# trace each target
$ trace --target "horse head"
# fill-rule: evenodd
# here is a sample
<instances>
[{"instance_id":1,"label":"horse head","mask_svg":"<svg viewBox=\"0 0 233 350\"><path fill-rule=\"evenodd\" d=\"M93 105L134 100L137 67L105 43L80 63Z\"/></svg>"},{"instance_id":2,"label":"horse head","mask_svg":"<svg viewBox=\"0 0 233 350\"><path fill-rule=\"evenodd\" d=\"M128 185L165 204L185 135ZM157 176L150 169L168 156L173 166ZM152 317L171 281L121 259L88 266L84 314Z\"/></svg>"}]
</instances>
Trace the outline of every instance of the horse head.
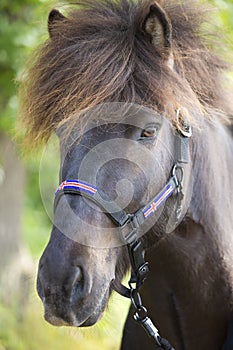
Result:
<instances>
[{"instance_id":1,"label":"horse head","mask_svg":"<svg viewBox=\"0 0 233 350\"><path fill-rule=\"evenodd\" d=\"M54 10L50 13L48 25L50 37L41 50L25 82L27 90L24 106L26 124L30 141L48 139L54 130L59 136L61 153L60 184L55 195L54 222L50 240L41 257L38 270L37 289L44 305L46 320L55 325L88 326L95 324L103 314L113 289L131 296L137 310L142 309L138 295L134 299L132 282L129 290L120 283L129 268L133 270L131 281L136 282L136 292L144 281L147 268L143 253L156 243L156 255L150 256L154 279L148 285L148 301L160 327L178 348L218 349L223 342L232 302L231 243L232 223L230 219L230 170L232 137L224 124L231 108L218 77L220 72L226 68L225 62L208 49L201 35L204 9L188 2L170 1L104 1L86 0L80 1L78 10L71 10L66 17ZM128 349L135 343L133 335L125 333L122 349ZM141 343L136 344L135 349L143 348L146 340L140 336ZM126 324L134 330L134 325L128 319ZM223 298L231 301L222 307ZM161 288L154 288L154 283L161 284ZM207 313L209 322L204 324ZM224 201L220 199L225 192ZM215 287L224 284L224 288Z\"/></svg>"},{"instance_id":2,"label":"horse head","mask_svg":"<svg viewBox=\"0 0 233 350\"><path fill-rule=\"evenodd\" d=\"M38 292L44 303L46 320L56 325L63 324L81 326L92 325L99 319L105 308L112 289L112 281L120 282L130 265L126 243L122 238L121 232L114 218L115 205L129 214L137 213L144 208L149 207L148 218L140 229L140 238L144 243L144 249L165 233L172 232L178 223L176 215L177 195L176 190L165 203L158 196L158 209L154 215L156 204L150 205L151 200L166 184L177 161L174 152L174 144L176 137L182 137L175 134L173 126L158 113L150 109L134 105L126 106L113 103L87 112L92 115L107 114L107 118L103 118L101 122L88 122L81 134L74 126L70 135L64 139L65 127L58 133L61 141L61 161L60 180L61 184L56 194L54 224L50 240L40 260L38 276ZM182 207L183 215L188 204L188 195L182 201ZM185 166L186 177L185 186L188 186L188 176L190 165ZM70 190L78 187L79 195L75 195ZM101 194L101 204L96 198L96 192ZM116 123L116 113L122 122ZM60 196L64 188L69 191ZM90 119L84 112L85 119ZM88 192L88 199L83 195Z\"/></svg>"}]
</instances>

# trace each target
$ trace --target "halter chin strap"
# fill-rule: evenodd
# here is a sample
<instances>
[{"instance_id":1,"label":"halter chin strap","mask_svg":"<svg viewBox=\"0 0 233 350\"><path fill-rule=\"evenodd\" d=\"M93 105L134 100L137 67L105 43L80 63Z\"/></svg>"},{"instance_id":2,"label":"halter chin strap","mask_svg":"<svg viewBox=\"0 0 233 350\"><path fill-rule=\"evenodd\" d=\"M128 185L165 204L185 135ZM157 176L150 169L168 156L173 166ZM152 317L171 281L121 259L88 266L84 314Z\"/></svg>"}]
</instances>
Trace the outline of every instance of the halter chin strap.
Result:
<instances>
[{"instance_id":1,"label":"halter chin strap","mask_svg":"<svg viewBox=\"0 0 233 350\"><path fill-rule=\"evenodd\" d=\"M140 234L141 228L148 218L155 214L159 207L173 194L177 194L176 220L179 221L181 214L183 196L183 185L184 173L183 164L188 163L189 159L189 139L192 135L191 128L187 125L182 125L182 128L177 129L175 136L175 162L172 168L169 180L162 190L143 207L133 214L128 214L113 201L100 189L83 181L75 179L64 180L55 193L55 206L55 210L61 197L66 194L80 195L90 200L99 206L119 228L123 243L127 245L131 264L131 277L129 283L129 289L116 280L112 281L112 285L113 289L123 296L130 298L135 309L134 320L141 324L150 336L155 339L156 343L161 349L174 350L166 340L160 337L157 329L147 315L147 310L143 305L140 297L139 290L147 277L149 271L148 264L144 258L144 249L142 245Z\"/></svg>"}]
</instances>

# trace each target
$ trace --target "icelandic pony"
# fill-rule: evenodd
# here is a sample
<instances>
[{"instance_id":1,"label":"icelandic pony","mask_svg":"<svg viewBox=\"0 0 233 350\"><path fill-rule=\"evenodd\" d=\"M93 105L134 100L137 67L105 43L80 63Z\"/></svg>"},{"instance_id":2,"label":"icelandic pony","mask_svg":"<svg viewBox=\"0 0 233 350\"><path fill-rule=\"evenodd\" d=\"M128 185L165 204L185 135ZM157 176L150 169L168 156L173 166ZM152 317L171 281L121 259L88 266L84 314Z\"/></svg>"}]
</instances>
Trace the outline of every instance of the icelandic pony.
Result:
<instances>
[{"instance_id":1,"label":"icelandic pony","mask_svg":"<svg viewBox=\"0 0 233 350\"><path fill-rule=\"evenodd\" d=\"M30 146L48 138L56 130L61 142L61 161L60 182L71 179L87 181L91 192L100 189L109 198L116 199L119 189L123 197L122 208L129 213L134 213L147 204L166 183L174 162L174 136L185 122L192 126L192 132L187 151L189 160L184 167L184 189L181 211L178 220L172 220L177 202L176 191L162 205L159 217L152 216L140 239L150 267L150 274L141 292L143 300L162 336L166 337L176 350L219 350L223 345L233 304L233 251L232 188L233 148L230 115L232 111L222 76L227 64L215 54L208 41L208 33L203 33L208 8L193 1L176 1L86 0L77 2L77 8L72 7L66 16L55 10L50 13L48 23L50 37L37 51L23 85L23 117L27 130L27 141ZM112 280L120 282L130 265L127 248L116 233L116 224L99 208L81 195L66 194L56 202L54 224L50 240L40 260L37 285L38 292L44 304L46 320L54 325L89 326L96 323L104 312L113 288ZM122 349L154 349L154 344L131 318L132 307L124 328ZM119 115L121 107L114 119L105 109L103 123L98 106L111 106L115 103L129 104L129 108L123 109L122 120ZM106 158L97 169L94 162L103 153ZM94 175L96 183L88 181L94 169L98 170ZM123 178L134 186L123 186ZM84 163L89 156L91 160L85 169ZM128 196L131 200L123 205Z\"/></svg>"}]
</instances>

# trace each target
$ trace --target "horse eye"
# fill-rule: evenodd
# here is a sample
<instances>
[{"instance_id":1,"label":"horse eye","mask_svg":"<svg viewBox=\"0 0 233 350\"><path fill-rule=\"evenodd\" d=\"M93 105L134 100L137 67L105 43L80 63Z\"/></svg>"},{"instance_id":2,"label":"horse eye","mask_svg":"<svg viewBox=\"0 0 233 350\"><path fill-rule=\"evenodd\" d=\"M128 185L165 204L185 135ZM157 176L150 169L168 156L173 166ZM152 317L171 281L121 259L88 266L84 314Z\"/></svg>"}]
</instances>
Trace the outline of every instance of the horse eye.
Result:
<instances>
[{"instance_id":1,"label":"horse eye","mask_svg":"<svg viewBox=\"0 0 233 350\"><path fill-rule=\"evenodd\" d=\"M158 129L154 127L150 127L148 128L147 128L143 130L141 135L141 139L146 138L151 138L155 137L157 130Z\"/></svg>"}]
</instances>

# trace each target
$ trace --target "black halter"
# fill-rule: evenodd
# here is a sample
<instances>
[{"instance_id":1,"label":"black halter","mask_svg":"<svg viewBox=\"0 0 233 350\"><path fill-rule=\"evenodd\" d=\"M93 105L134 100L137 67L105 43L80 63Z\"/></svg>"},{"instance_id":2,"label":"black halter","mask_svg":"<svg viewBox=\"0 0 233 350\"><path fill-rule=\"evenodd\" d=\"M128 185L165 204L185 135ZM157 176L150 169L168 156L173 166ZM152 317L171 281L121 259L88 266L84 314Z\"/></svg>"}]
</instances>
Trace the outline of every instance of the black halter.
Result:
<instances>
[{"instance_id":1,"label":"black halter","mask_svg":"<svg viewBox=\"0 0 233 350\"><path fill-rule=\"evenodd\" d=\"M188 163L189 159L189 139L192 134L190 126L182 124L182 128L177 129L175 136L175 161L171 171L170 177L167 183L159 193L146 205L133 214L128 214L118 206L118 204L108 198L105 193L96 187L83 181L70 179L63 182L58 188L55 194L55 210L61 197L65 194L81 195L89 199L101 208L119 228L123 242L127 245L131 264L131 277L129 283L129 288L114 280L112 284L113 289L123 296L130 298L135 311L134 316L135 321L141 324L150 336L155 339L157 345L161 349L174 350L166 340L160 337L157 329L147 315L147 311L142 302L139 292L139 290L147 277L149 271L148 264L144 258L144 249L142 245L140 234L140 230L145 221L156 212L159 207L173 194L177 196L176 219L178 224L181 214L183 196L183 190L184 169L182 164Z\"/></svg>"}]
</instances>

